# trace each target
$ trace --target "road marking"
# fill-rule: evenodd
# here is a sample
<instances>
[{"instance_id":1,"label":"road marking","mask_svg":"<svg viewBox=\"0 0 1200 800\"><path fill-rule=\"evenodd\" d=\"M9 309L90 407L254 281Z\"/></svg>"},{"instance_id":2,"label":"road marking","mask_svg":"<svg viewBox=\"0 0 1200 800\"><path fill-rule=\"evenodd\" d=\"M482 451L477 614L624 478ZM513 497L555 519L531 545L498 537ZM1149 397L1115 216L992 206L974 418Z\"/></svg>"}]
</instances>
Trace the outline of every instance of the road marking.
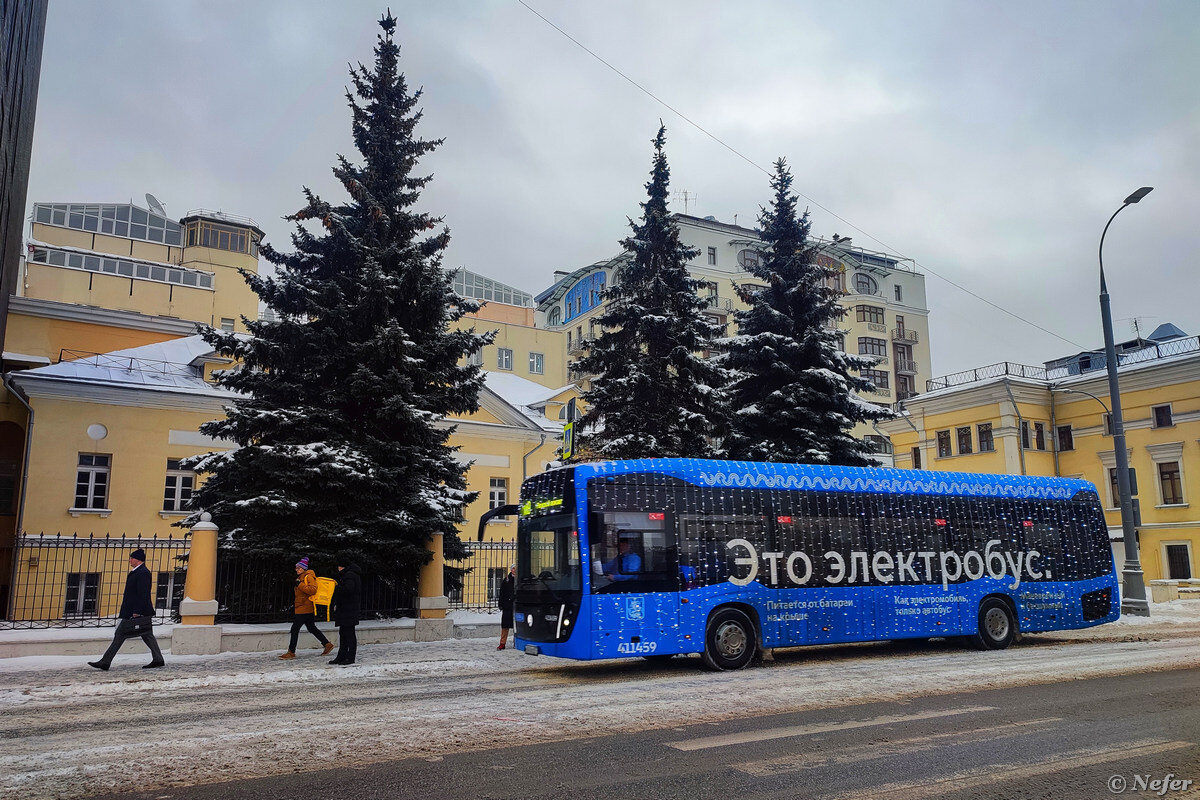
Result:
<instances>
[{"instance_id":1,"label":"road marking","mask_svg":"<svg viewBox=\"0 0 1200 800\"><path fill-rule=\"evenodd\" d=\"M998 710L994 707L973 706L940 711L930 711L904 715L887 715L869 719L832 723L823 723L750 731L740 733L692 739L665 743L670 747L683 751L690 751L784 738L798 737L821 733L910 722Z\"/></svg>"},{"instance_id":2,"label":"road marking","mask_svg":"<svg viewBox=\"0 0 1200 800\"><path fill-rule=\"evenodd\" d=\"M958 732L948 732L824 752L801 753L778 758L731 765L736 769L754 776L765 777L804 770L865 761L898 755L920 752L955 745L1022 735L1037 726L1045 727L1056 722L1062 722L1062 718L1044 718Z\"/></svg>"},{"instance_id":3,"label":"road marking","mask_svg":"<svg viewBox=\"0 0 1200 800\"><path fill-rule=\"evenodd\" d=\"M884 800L892 798L899 800L922 800L947 794L1009 781L1026 779L1082 767L1143 757L1169 751L1195 747L1193 742L1158 740L1140 740L1101 748L1087 748L1047 756L1029 763L993 765L962 771L946 776L908 782L898 782L852 792L825 796L824 800Z\"/></svg>"}]
</instances>

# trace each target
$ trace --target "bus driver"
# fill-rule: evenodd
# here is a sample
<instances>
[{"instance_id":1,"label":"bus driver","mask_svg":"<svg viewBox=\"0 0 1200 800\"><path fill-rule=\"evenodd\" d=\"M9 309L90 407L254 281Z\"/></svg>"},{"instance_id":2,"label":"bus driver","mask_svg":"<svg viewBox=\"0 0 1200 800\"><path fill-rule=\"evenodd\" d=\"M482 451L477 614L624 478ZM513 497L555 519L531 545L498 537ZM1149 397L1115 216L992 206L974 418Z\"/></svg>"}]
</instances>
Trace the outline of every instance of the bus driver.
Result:
<instances>
[{"instance_id":1,"label":"bus driver","mask_svg":"<svg viewBox=\"0 0 1200 800\"><path fill-rule=\"evenodd\" d=\"M618 551L617 556L603 565L603 573L614 581L634 580L641 571L641 557L632 548L632 541L638 534L630 532L621 532L618 537Z\"/></svg>"}]
</instances>

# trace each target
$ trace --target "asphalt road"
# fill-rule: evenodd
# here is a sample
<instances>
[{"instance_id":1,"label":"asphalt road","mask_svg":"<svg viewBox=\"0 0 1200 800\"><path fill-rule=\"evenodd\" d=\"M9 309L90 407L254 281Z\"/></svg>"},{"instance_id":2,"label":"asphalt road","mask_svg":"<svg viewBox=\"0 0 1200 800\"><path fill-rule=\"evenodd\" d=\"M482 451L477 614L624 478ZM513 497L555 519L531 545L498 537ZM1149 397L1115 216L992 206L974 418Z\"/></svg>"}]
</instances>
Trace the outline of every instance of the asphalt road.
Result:
<instances>
[{"instance_id":1,"label":"asphalt road","mask_svg":"<svg viewBox=\"0 0 1200 800\"><path fill-rule=\"evenodd\" d=\"M652 798L840 798L844 800L938 798L1093 800L1121 796L1200 798L1200 669L1193 668L927 696L903 701L873 702L784 714L746 715L736 719L652 730L419 758L112 797L184 800L218 800L226 798L437 798L514 798L644 800ZM616 687L601 683L577 691L609 692ZM622 691L615 691L610 703L621 705Z\"/></svg>"}]
</instances>

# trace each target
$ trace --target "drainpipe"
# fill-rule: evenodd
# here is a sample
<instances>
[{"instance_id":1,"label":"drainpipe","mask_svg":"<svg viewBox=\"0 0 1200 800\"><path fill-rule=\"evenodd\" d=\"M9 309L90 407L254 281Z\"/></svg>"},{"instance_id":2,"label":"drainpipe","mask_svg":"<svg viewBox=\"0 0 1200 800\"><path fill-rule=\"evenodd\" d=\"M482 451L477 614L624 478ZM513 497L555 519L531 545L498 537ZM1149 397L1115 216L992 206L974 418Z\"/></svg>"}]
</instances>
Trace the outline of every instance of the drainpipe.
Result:
<instances>
[{"instance_id":1,"label":"drainpipe","mask_svg":"<svg viewBox=\"0 0 1200 800\"><path fill-rule=\"evenodd\" d=\"M1026 470L1023 441L1022 436L1024 426L1024 422L1011 390L1009 379L1005 378L1003 382L1007 393L1018 421L1017 441L1018 447L1021 475L1026 475Z\"/></svg>"},{"instance_id":2,"label":"drainpipe","mask_svg":"<svg viewBox=\"0 0 1200 800\"><path fill-rule=\"evenodd\" d=\"M540 435L540 443L523 456L522 465L523 471L522 480L528 477L527 466L527 458L531 455L539 450L546 443L546 436L544 433Z\"/></svg>"},{"instance_id":3,"label":"drainpipe","mask_svg":"<svg viewBox=\"0 0 1200 800\"><path fill-rule=\"evenodd\" d=\"M1053 387L1049 387L1050 405L1050 435L1051 439L1054 463L1054 474L1056 477L1060 476L1059 447L1058 442L1056 420L1056 408Z\"/></svg>"},{"instance_id":4,"label":"drainpipe","mask_svg":"<svg viewBox=\"0 0 1200 800\"><path fill-rule=\"evenodd\" d=\"M15 534L19 539L23 529L23 514L25 505L32 437L34 426L34 412L27 398L21 390L11 383L11 373L4 375L3 384L8 390L27 410L27 423L22 473L20 497L18 507Z\"/></svg>"}]
</instances>

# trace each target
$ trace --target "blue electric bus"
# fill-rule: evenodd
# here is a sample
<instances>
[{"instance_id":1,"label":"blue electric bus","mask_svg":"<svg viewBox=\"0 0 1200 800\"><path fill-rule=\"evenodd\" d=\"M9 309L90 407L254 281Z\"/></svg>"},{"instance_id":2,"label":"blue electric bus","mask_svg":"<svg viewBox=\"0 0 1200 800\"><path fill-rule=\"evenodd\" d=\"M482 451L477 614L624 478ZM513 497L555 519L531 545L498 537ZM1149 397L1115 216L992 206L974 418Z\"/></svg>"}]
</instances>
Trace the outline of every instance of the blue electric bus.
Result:
<instances>
[{"instance_id":1,"label":"blue electric bus","mask_svg":"<svg viewBox=\"0 0 1200 800\"><path fill-rule=\"evenodd\" d=\"M491 514L519 513L515 636L526 653L585 659L700 653L710 669L742 669L764 648L901 638L967 637L986 650L1006 648L1018 633L1089 627L1119 618L1118 585L1102 507L1092 483L1074 479L681 459L648 459L572 465L534 476L522 484L519 506L495 509Z\"/></svg>"}]
</instances>

